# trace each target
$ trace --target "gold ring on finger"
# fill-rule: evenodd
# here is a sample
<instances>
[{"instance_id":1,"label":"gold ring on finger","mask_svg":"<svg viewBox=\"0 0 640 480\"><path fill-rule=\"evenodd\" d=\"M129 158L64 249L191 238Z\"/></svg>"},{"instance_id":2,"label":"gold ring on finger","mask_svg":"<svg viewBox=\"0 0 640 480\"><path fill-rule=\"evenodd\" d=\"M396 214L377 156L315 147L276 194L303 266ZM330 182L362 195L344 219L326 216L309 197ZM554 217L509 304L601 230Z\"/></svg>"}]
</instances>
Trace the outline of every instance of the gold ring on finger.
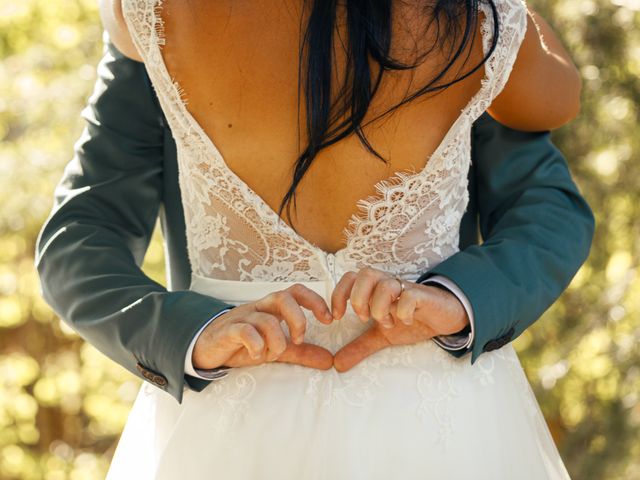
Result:
<instances>
[{"instance_id":1,"label":"gold ring on finger","mask_svg":"<svg viewBox=\"0 0 640 480\"><path fill-rule=\"evenodd\" d=\"M401 290L397 297L395 298L394 302L397 302L402 294L405 290L405 286L403 280L397 276L394 276L394 279L398 281L400 284Z\"/></svg>"}]
</instances>

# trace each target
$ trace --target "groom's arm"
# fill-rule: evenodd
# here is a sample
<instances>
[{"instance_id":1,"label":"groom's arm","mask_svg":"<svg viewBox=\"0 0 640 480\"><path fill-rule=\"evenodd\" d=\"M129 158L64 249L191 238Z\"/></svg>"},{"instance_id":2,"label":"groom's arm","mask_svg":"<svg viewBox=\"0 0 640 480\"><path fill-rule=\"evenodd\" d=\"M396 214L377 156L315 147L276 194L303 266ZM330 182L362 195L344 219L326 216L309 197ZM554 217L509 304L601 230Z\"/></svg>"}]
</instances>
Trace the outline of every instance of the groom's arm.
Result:
<instances>
[{"instance_id":1,"label":"groom's arm","mask_svg":"<svg viewBox=\"0 0 640 480\"><path fill-rule=\"evenodd\" d=\"M98 80L88 106L82 113L87 125L75 146L75 155L66 167L55 192L54 206L37 239L35 265L39 273L43 297L60 317L84 339L135 375L172 395L181 403L186 380L183 360L194 336L211 317L230 305L193 291L168 291L140 270L157 219L163 188L164 130L161 119L161 113L142 63L129 60L109 43L98 69Z\"/></svg>"},{"instance_id":2,"label":"groom's arm","mask_svg":"<svg viewBox=\"0 0 640 480\"><path fill-rule=\"evenodd\" d=\"M594 218L591 210L573 181L564 157L551 142L549 133L526 133L504 127L486 114L474 124L473 153L480 232L484 241L481 245L467 246L415 280L420 283L437 275L450 279L464 294L474 313L474 338L469 347L449 352L458 357L471 350L473 363L484 352L499 348L517 337L540 317L545 310L560 296L589 254L594 230Z\"/></svg>"}]
</instances>

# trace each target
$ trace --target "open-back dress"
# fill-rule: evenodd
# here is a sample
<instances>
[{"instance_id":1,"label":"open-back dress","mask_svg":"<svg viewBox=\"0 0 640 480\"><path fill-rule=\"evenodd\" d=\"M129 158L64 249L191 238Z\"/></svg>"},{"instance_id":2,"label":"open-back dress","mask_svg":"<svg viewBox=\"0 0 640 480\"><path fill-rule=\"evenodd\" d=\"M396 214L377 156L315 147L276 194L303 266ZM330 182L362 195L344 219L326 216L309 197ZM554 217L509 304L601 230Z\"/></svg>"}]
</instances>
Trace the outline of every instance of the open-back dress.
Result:
<instances>
[{"instance_id":1,"label":"open-back dress","mask_svg":"<svg viewBox=\"0 0 640 480\"><path fill-rule=\"evenodd\" d=\"M384 348L345 373L277 362L230 369L227 375L211 382L201 391L185 390L182 402L145 381L140 389L115 452L107 479L335 480L446 479L565 479L569 477L512 345L482 354L472 366L469 356L454 357L430 340L415 344ZM300 282L330 301L331 290L345 272L371 266L397 275L409 282L458 251L460 221L468 203L467 175L471 160L471 126L505 86L526 29L526 6L519 0L497 0L500 39L485 67L480 89L462 111L421 171L400 172L376 185L377 195L359 201L362 214L351 217L347 246L334 253L325 252L299 235L254 191L229 168L216 145L190 113L164 62L161 47L165 42L161 16L161 0L123 0L124 17L136 47L141 54L177 144L179 176L192 274L191 289L237 306ZM372 324L361 322L349 305L344 318L329 325L321 324L308 310L305 339L334 353ZM481 1L483 48L488 52L494 22L489 5Z\"/></svg>"}]
</instances>

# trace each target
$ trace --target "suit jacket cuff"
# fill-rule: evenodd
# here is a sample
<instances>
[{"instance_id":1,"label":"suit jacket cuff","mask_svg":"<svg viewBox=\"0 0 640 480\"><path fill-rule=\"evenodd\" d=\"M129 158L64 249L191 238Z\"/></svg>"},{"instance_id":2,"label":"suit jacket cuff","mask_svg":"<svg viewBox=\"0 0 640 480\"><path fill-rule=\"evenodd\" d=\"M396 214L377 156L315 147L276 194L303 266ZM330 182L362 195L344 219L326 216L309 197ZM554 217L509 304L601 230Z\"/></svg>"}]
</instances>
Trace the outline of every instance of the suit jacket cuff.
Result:
<instances>
[{"instance_id":1,"label":"suit jacket cuff","mask_svg":"<svg viewBox=\"0 0 640 480\"><path fill-rule=\"evenodd\" d=\"M438 336L433 338L434 342L444 349L452 351L465 350L471 348L475 334L473 309L469 300L462 290L452 281L448 278L441 275L435 275L420 283L423 284L435 283L445 287L459 299L465 309L470 321L470 332L466 333L464 332L456 334Z\"/></svg>"},{"instance_id":2,"label":"suit jacket cuff","mask_svg":"<svg viewBox=\"0 0 640 480\"><path fill-rule=\"evenodd\" d=\"M195 335L192 340L186 353L184 363L185 369L184 367L185 373L195 377L207 380L221 378L227 375L230 367L219 367L212 369L197 369L193 366L192 355L198 337L207 326L220 315L232 309L230 308L225 308L225 309L217 313L207 321Z\"/></svg>"}]
</instances>

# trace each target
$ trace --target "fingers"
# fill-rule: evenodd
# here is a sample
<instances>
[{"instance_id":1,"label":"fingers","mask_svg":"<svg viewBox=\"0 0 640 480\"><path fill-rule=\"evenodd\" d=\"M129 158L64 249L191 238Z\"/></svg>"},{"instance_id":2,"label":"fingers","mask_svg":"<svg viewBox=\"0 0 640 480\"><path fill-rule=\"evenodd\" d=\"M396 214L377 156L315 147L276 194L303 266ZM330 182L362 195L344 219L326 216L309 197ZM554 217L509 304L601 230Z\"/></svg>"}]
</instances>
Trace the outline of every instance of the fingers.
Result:
<instances>
[{"instance_id":1,"label":"fingers","mask_svg":"<svg viewBox=\"0 0 640 480\"><path fill-rule=\"evenodd\" d=\"M358 274L353 284L350 297L352 308L361 320L365 322L371 318L369 301L378 282L387 276L385 272L368 267L364 267Z\"/></svg>"},{"instance_id":2,"label":"fingers","mask_svg":"<svg viewBox=\"0 0 640 480\"><path fill-rule=\"evenodd\" d=\"M399 282L394 278L387 277L379 280L375 286L370 301L370 313L372 318L387 328L392 328L395 322L393 317L390 313L393 305L401 292L401 288Z\"/></svg>"},{"instance_id":3,"label":"fingers","mask_svg":"<svg viewBox=\"0 0 640 480\"><path fill-rule=\"evenodd\" d=\"M323 297L314 291L303 285L298 283L296 283L286 289L293 297L298 304L310 310L321 323L329 324L333 321L333 317Z\"/></svg>"},{"instance_id":4,"label":"fingers","mask_svg":"<svg viewBox=\"0 0 640 480\"><path fill-rule=\"evenodd\" d=\"M419 289L412 287L405 290L391 308L390 313L393 317L404 324L409 326L413 324L415 319L415 313L419 300L418 296L420 293Z\"/></svg>"},{"instance_id":5,"label":"fingers","mask_svg":"<svg viewBox=\"0 0 640 480\"><path fill-rule=\"evenodd\" d=\"M372 318L386 328L392 328L395 322L391 310L394 303L402 291L400 284L395 278L389 277L388 273L370 267L366 267L357 272L348 272L344 274L334 289L332 296L332 309L335 318L340 319L345 313L347 300L350 300L353 310L363 322ZM412 316L405 317L408 322L412 321Z\"/></svg>"},{"instance_id":6,"label":"fingers","mask_svg":"<svg viewBox=\"0 0 640 480\"><path fill-rule=\"evenodd\" d=\"M333 319L324 299L315 292L301 284L295 284L285 290L274 292L255 302L234 308L226 323L214 322L216 330L209 340L209 345L216 346L208 349L216 353L209 353L206 363L226 364L232 366L251 365L278 360L290 346L301 346L303 342L307 321L301 307L309 308L322 323L330 323ZM308 346L301 350L294 349L285 356L285 361L323 368L329 368L332 364L332 354L323 348L315 346ZM286 321L293 344L289 344L281 322ZM310 352L311 356L307 359L296 357L303 352ZM237 349L241 345L245 349Z\"/></svg>"},{"instance_id":7,"label":"fingers","mask_svg":"<svg viewBox=\"0 0 640 480\"><path fill-rule=\"evenodd\" d=\"M298 344L302 343L306 327L306 318L301 308L304 307L310 310L320 322L327 324L332 322L333 318L323 298L317 293L301 284L295 284L286 289L272 293L259 300L255 304L257 310L270 313L286 322L293 342Z\"/></svg>"},{"instance_id":8,"label":"fingers","mask_svg":"<svg viewBox=\"0 0 640 480\"><path fill-rule=\"evenodd\" d=\"M333 366L340 372L347 371L370 355L392 344L409 344L433 336L423 321L414 320L420 305L420 288L409 286L398 299L401 290L399 282L382 271L367 267L358 272L346 272L333 290L331 301L336 318L341 318L346 310L346 304L349 299L355 313L366 321L372 318L378 323L396 327L387 329L371 328L333 355L327 350L319 346L303 343L307 322L302 307L309 309L323 323L330 323L333 319L323 298L311 289L299 283L278 292L274 292L255 302L238 307L225 315L237 314L237 319L227 316L228 324L217 323L218 333L208 336L208 345L215 345L214 352L207 356L206 363L236 366L278 361L319 369L327 369ZM289 343L281 323L283 319L286 323L293 343Z\"/></svg>"},{"instance_id":9,"label":"fingers","mask_svg":"<svg viewBox=\"0 0 640 480\"><path fill-rule=\"evenodd\" d=\"M281 326L279 319L270 314L262 312L253 312L246 316L239 322L228 324L222 336L228 341L234 342L245 347L250 357L254 360L259 362L276 360L287 348L287 340Z\"/></svg>"},{"instance_id":10,"label":"fingers","mask_svg":"<svg viewBox=\"0 0 640 480\"><path fill-rule=\"evenodd\" d=\"M260 353L259 358L265 357L265 361L270 362L275 360L287 349L287 340L279 319L270 314L261 312L256 312L249 316L244 323L250 323L258 330L264 340L265 347Z\"/></svg>"},{"instance_id":11,"label":"fingers","mask_svg":"<svg viewBox=\"0 0 640 480\"><path fill-rule=\"evenodd\" d=\"M290 343L285 351L277 360L277 362L283 362L323 370L327 370L333 367L333 356L331 352L322 347L316 345L305 343L298 345Z\"/></svg>"},{"instance_id":12,"label":"fingers","mask_svg":"<svg viewBox=\"0 0 640 480\"><path fill-rule=\"evenodd\" d=\"M364 322L368 321L371 317L370 306L370 299L376 286L379 281L388 277L385 272L369 267L364 267L358 273L354 272L346 272L336 285L332 294L332 310L335 310L334 318L340 318L344 315L347 300L351 300L351 305L353 310L360 319Z\"/></svg>"},{"instance_id":13,"label":"fingers","mask_svg":"<svg viewBox=\"0 0 640 480\"><path fill-rule=\"evenodd\" d=\"M229 325L227 335L230 337L234 336L238 343L245 346L251 360L244 359L242 354L224 363L232 367L250 365L255 365L270 361L289 363L322 370L330 369L333 365L333 354L325 348L316 345L305 343L299 344L287 343L284 334L280 328L279 320L269 314L259 312L250 316L253 323L237 323ZM267 337L265 342L262 336L258 331L262 332ZM279 335L275 333L277 329L281 330ZM284 340L284 349L281 345Z\"/></svg>"},{"instance_id":14,"label":"fingers","mask_svg":"<svg viewBox=\"0 0 640 480\"><path fill-rule=\"evenodd\" d=\"M334 319L341 319L346 310L347 301L350 297L353 285L357 277L357 273L352 271L347 271L341 278L335 286L331 296L332 312Z\"/></svg>"},{"instance_id":15,"label":"fingers","mask_svg":"<svg viewBox=\"0 0 640 480\"><path fill-rule=\"evenodd\" d=\"M289 292L285 291L278 291L270 294L256 302L256 309L261 312L265 312L285 321L289 329L291 340L295 343L302 343L306 327L306 318L297 302Z\"/></svg>"},{"instance_id":16,"label":"fingers","mask_svg":"<svg viewBox=\"0 0 640 480\"><path fill-rule=\"evenodd\" d=\"M265 347L265 342L260 334L252 324L236 322L228 325L226 329L225 335L227 339L245 347L251 357L255 360L259 359L262 355Z\"/></svg>"},{"instance_id":17,"label":"fingers","mask_svg":"<svg viewBox=\"0 0 640 480\"><path fill-rule=\"evenodd\" d=\"M252 364L275 361L284 353L287 348L288 343L280 322L278 318L270 314L262 312L253 312L245 317L239 322L229 324L223 334L226 338L225 340L244 346L249 356L252 360Z\"/></svg>"},{"instance_id":18,"label":"fingers","mask_svg":"<svg viewBox=\"0 0 640 480\"><path fill-rule=\"evenodd\" d=\"M349 370L366 358L391 344L389 342L381 332L379 328L369 328L362 334L335 353L333 365L336 370L341 373Z\"/></svg>"}]
</instances>

